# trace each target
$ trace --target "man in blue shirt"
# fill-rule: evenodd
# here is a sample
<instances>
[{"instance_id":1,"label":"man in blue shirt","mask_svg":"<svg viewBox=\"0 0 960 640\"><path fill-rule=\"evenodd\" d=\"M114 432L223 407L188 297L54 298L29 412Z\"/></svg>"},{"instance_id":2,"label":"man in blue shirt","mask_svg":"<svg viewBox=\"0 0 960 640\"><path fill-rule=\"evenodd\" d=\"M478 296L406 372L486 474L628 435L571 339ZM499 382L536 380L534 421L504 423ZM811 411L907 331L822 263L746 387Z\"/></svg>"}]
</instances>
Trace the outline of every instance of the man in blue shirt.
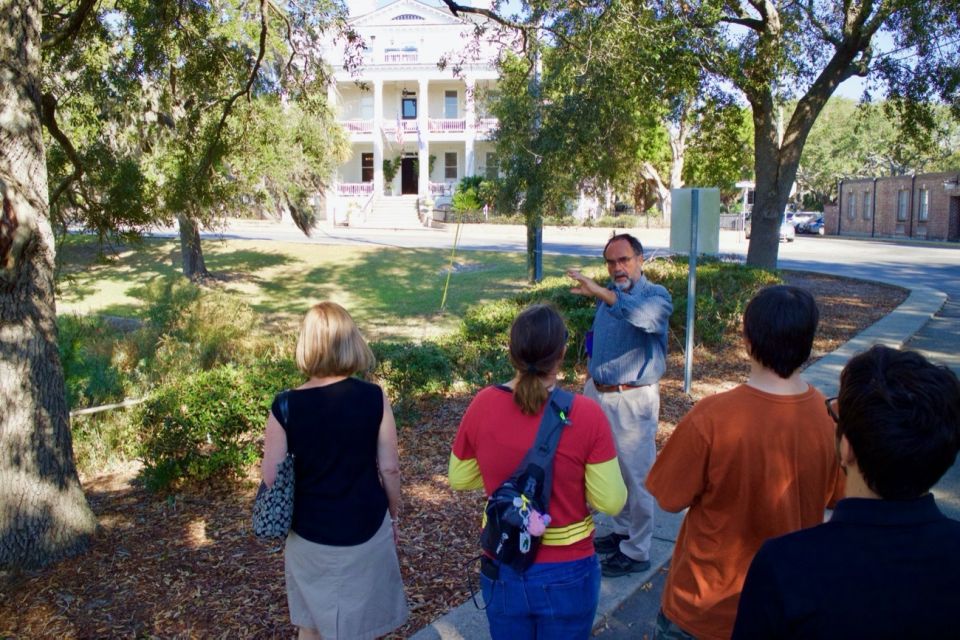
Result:
<instances>
[{"instance_id":1,"label":"man in blue shirt","mask_svg":"<svg viewBox=\"0 0 960 640\"><path fill-rule=\"evenodd\" d=\"M876 346L850 360L841 374L839 397L827 399L827 410L837 424L838 455L846 476L846 498L839 501L829 522L767 541L753 559L741 594L733 638L956 638L959 631L956 609L960 599L960 522L944 517L929 490L955 462L960 445L960 381L948 368L935 366L916 353Z\"/></svg>"},{"instance_id":2,"label":"man in blue shirt","mask_svg":"<svg viewBox=\"0 0 960 640\"><path fill-rule=\"evenodd\" d=\"M611 236L603 252L611 282L605 287L575 270L568 270L567 275L578 283L570 292L597 299L597 308L591 332L593 341L588 339L589 377L583 393L598 402L609 420L617 446L622 475L628 490L627 504L614 521L614 529L611 534L595 541L598 554L606 556L602 562L602 574L610 578L648 569L653 529L654 500L643 484L656 456L655 438L659 420L659 381L666 368L667 333L673 307L670 293L662 286L651 283L643 275L643 249L639 240L627 233Z\"/></svg>"}]
</instances>

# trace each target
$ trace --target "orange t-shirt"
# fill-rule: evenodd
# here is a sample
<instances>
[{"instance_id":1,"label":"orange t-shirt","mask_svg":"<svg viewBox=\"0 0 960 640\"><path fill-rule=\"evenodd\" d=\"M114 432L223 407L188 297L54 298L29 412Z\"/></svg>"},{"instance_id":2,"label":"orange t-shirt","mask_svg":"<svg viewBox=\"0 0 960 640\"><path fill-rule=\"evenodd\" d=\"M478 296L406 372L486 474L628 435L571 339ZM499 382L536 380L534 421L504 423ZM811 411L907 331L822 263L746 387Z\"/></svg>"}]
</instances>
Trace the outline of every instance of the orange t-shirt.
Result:
<instances>
[{"instance_id":1,"label":"orange t-shirt","mask_svg":"<svg viewBox=\"0 0 960 640\"><path fill-rule=\"evenodd\" d=\"M842 497L844 478L838 464L835 446L835 425L825 409L823 395L811 386L804 394L780 397L743 384L727 392L703 399L682 419L652 467L646 484L663 509L674 512L690 507L680 529L664 591L662 607L666 616L686 631L704 640L729 638L733 628L740 593L750 561L766 539L823 522L824 510Z\"/></svg>"}]
</instances>

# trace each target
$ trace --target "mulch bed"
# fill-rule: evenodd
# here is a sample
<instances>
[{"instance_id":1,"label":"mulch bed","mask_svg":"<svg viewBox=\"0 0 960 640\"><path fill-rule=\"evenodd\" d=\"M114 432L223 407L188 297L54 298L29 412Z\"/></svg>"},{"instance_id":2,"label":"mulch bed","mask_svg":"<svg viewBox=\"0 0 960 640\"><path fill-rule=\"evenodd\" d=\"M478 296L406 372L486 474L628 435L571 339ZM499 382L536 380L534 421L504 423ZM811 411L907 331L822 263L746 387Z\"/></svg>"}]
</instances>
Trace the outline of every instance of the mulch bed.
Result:
<instances>
[{"instance_id":1,"label":"mulch bed","mask_svg":"<svg viewBox=\"0 0 960 640\"><path fill-rule=\"evenodd\" d=\"M135 483L135 467L122 472L83 478L84 488L101 525L87 553L39 572L0 576L0 637L27 638L253 638L294 637L295 631L288 619L283 577L283 559L279 545L260 542L249 531L249 514L256 486L255 474L244 481L188 488L163 498L148 493ZM470 597L467 580L474 572L482 497L478 492L456 495L448 488L446 473L449 449L461 415L471 397L456 396L422 406L419 424L401 425L400 442L404 481L404 513L400 549L401 564L411 610L410 621L391 637L404 638ZM902 289L816 274L787 273L787 281L811 289L821 309L821 328L814 347L814 358L831 351L897 306L907 295ZM657 442L662 443L696 399L742 382L749 371L739 340L719 349L695 351L693 399L683 393L683 356L675 346L661 390L661 423Z\"/></svg>"}]
</instances>

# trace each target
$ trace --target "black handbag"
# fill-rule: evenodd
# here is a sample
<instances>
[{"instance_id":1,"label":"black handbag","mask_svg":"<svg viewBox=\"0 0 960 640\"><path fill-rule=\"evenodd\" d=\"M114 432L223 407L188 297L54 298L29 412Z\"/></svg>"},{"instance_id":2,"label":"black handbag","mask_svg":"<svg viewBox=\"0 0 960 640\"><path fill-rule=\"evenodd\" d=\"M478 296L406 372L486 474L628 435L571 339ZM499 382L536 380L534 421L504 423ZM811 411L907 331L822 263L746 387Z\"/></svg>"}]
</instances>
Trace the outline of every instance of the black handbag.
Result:
<instances>
[{"instance_id":1,"label":"black handbag","mask_svg":"<svg viewBox=\"0 0 960 640\"><path fill-rule=\"evenodd\" d=\"M292 523L294 503L294 456L290 453L278 464L276 477L272 487L268 487L262 481L256 495L253 508L253 532L256 537L263 539L286 538ZM281 415L277 417L283 426L286 426L288 418L288 401L289 391L283 391L278 398L278 407Z\"/></svg>"}]
</instances>

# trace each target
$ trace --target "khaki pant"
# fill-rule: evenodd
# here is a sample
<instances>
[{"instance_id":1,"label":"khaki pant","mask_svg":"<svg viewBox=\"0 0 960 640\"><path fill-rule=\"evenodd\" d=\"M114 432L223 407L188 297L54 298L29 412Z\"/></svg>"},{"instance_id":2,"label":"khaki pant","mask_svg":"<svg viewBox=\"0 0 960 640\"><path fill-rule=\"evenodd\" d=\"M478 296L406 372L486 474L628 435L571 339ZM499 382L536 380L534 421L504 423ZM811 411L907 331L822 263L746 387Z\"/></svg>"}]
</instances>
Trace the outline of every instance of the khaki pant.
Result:
<instances>
[{"instance_id":1,"label":"khaki pant","mask_svg":"<svg viewBox=\"0 0 960 640\"><path fill-rule=\"evenodd\" d=\"M635 561L649 561L653 533L655 500L645 487L645 481L656 456L656 438L659 414L659 383L627 390L601 393L597 391L592 380L588 380L585 386L584 395L596 401L602 408L611 425L621 470L628 494L626 505L619 515L613 518L614 533L629 536L619 544L621 552Z\"/></svg>"}]
</instances>

